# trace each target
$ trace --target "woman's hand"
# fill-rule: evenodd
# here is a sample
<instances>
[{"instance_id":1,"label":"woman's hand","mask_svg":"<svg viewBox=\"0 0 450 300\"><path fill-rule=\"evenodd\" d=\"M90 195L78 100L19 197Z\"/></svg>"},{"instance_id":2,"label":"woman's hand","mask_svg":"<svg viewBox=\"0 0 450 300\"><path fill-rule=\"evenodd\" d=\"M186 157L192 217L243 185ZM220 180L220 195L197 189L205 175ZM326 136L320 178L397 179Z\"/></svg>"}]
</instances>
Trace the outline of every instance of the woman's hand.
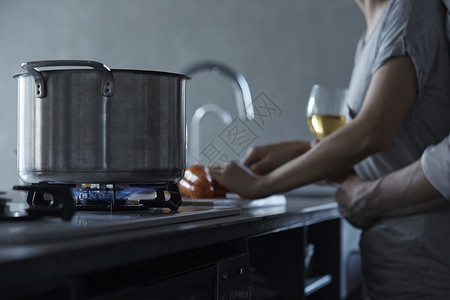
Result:
<instances>
[{"instance_id":1,"label":"woman's hand","mask_svg":"<svg viewBox=\"0 0 450 300\"><path fill-rule=\"evenodd\" d=\"M259 175L256 174L239 162L234 161L230 161L219 165L210 166L209 169L211 176L221 185L231 192L239 194L242 198L253 199L265 196L262 182L263 178Z\"/></svg>"},{"instance_id":2,"label":"woman's hand","mask_svg":"<svg viewBox=\"0 0 450 300\"><path fill-rule=\"evenodd\" d=\"M252 147L249 150L243 160L243 164L256 174L265 174L280 166L298 156L308 151L311 147L309 142L295 141L288 141L268 145Z\"/></svg>"},{"instance_id":3,"label":"woman's hand","mask_svg":"<svg viewBox=\"0 0 450 300\"><path fill-rule=\"evenodd\" d=\"M356 227L364 229L369 227L377 217L377 214L374 205L375 198L374 195L374 191L379 181L364 181L355 175L350 175L341 185L335 194L335 199L338 204L338 208L341 215L347 219L350 223Z\"/></svg>"}]
</instances>

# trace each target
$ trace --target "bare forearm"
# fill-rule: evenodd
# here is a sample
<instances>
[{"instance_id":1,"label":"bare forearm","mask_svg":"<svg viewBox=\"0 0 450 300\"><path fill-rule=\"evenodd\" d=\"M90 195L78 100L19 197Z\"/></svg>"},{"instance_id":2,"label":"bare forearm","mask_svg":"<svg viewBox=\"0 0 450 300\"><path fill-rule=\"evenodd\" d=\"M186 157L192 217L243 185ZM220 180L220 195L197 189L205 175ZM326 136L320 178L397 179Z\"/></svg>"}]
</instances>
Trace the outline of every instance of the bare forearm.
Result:
<instances>
[{"instance_id":1,"label":"bare forearm","mask_svg":"<svg viewBox=\"0 0 450 300\"><path fill-rule=\"evenodd\" d=\"M363 106L356 117L348 124L327 137L315 147L300 157L276 169L264 178L273 193L284 191L328 177L336 175L348 169L365 158L388 147L417 95L417 85L414 65L408 57L398 57L390 60L377 70L372 80L366 95Z\"/></svg>"},{"instance_id":2,"label":"bare forearm","mask_svg":"<svg viewBox=\"0 0 450 300\"><path fill-rule=\"evenodd\" d=\"M379 216L393 216L410 214L423 212L432 209L444 206L449 205L450 201L443 198L439 193L429 182L423 172L420 160L396 172L390 174L382 178L375 182L376 186L371 196L368 200L368 207Z\"/></svg>"},{"instance_id":3,"label":"bare forearm","mask_svg":"<svg viewBox=\"0 0 450 300\"><path fill-rule=\"evenodd\" d=\"M270 173L264 176L264 186L268 187L266 190L268 194L271 194L285 191L317 181L328 177L336 175L351 168L356 163L375 152L376 148L370 143L370 135L364 125L360 126L354 121L335 132L326 138L309 151L274 170Z\"/></svg>"},{"instance_id":4,"label":"bare forearm","mask_svg":"<svg viewBox=\"0 0 450 300\"><path fill-rule=\"evenodd\" d=\"M361 228L367 228L378 218L383 217L400 216L420 213L450 205L450 201L443 198L439 193L428 181L424 174L420 160L408 166L386 176L374 181L364 181L355 175L349 176L345 182L343 182L335 194L335 199L339 206L340 213L351 223L355 226Z\"/></svg>"},{"instance_id":5,"label":"bare forearm","mask_svg":"<svg viewBox=\"0 0 450 300\"><path fill-rule=\"evenodd\" d=\"M417 86L414 65L408 57L401 57L391 59L378 69L372 79L362 107L355 118L345 126L334 132L304 154L281 165L274 163L263 169L271 173L261 172L256 173L267 175L257 176L245 171L234 163L228 163L221 167L222 170L212 171L215 179L230 190L249 198L257 198L285 191L314 182L318 180L334 176L348 170L363 159L375 153L386 149L390 144L414 100L417 93ZM255 172L260 169L255 166L255 162L248 158L244 163ZM261 161L270 155L263 155L263 157L257 157L256 161ZM274 164L276 168L271 169Z\"/></svg>"}]
</instances>

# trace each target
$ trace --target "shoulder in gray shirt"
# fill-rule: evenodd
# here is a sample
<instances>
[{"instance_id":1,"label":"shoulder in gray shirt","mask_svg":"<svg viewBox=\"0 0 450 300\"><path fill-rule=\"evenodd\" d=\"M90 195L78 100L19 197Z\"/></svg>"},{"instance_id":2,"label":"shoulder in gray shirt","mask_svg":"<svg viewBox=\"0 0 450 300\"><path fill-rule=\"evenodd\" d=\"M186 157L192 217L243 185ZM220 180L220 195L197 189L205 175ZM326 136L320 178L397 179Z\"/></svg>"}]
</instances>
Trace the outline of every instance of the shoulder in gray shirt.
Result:
<instances>
[{"instance_id":1,"label":"shoulder in gray shirt","mask_svg":"<svg viewBox=\"0 0 450 300\"><path fill-rule=\"evenodd\" d=\"M361 109L370 83L374 74L380 66L393 57L404 56L409 56L413 62L416 70L419 92L407 116L389 148L366 159L355 166L355 172L366 180L373 180L403 167L418 159L428 146L440 142L450 131L450 70L449 47L445 29L446 15L445 7L440 0L391 0L384 14L366 43L361 39L358 44L355 59L355 64L350 83L347 101L348 109L348 119L353 119Z\"/></svg>"}]
</instances>

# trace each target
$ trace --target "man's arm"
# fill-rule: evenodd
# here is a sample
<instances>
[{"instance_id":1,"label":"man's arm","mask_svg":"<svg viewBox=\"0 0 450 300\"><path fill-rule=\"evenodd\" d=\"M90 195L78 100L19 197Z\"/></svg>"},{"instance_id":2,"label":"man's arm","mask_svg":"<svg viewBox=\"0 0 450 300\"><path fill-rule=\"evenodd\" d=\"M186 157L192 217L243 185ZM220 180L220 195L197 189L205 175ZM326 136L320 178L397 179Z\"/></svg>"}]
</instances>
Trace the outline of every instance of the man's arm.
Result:
<instances>
[{"instance_id":1,"label":"man's arm","mask_svg":"<svg viewBox=\"0 0 450 300\"><path fill-rule=\"evenodd\" d=\"M358 177L353 175L344 182L337 191L335 195L335 199L339 205L339 209L342 215L348 219L354 226L361 228L369 227L374 220L380 217L397 216L419 213L446 206L450 204L428 180L423 171L420 159L408 166L379 179L374 181L363 181Z\"/></svg>"}]
</instances>

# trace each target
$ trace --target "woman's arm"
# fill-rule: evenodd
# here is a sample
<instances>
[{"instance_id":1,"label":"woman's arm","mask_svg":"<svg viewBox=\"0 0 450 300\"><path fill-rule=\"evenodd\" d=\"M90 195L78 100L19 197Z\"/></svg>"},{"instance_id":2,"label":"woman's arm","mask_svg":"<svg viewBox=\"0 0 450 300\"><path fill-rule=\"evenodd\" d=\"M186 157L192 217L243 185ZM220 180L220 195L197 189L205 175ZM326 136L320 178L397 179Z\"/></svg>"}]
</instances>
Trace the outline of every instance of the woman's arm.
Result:
<instances>
[{"instance_id":1,"label":"woman's arm","mask_svg":"<svg viewBox=\"0 0 450 300\"><path fill-rule=\"evenodd\" d=\"M246 155L242 160L243 164L257 174L265 174L300 155L308 151L311 147L311 143L302 141L285 141L272 144L254 147L250 147Z\"/></svg>"},{"instance_id":2,"label":"woman's arm","mask_svg":"<svg viewBox=\"0 0 450 300\"><path fill-rule=\"evenodd\" d=\"M328 136L306 153L292 160L263 176L256 176L243 170L236 164L231 162L216 168L211 168L211 172L215 179L230 190L237 193L246 198L257 198L288 190L314 182L321 179L336 175L351 168L354 164L371 155L388 147L415 99L417 92L417 83L415 69L409 57L397 57L388 61L376 71L368 90L362 109L354 120Z\"/></svg>"},{"instance_id":3,"label":"woman's arm","mask_svg":"<svg viewBox=\"0 0 450 300\"><path fill-rule=\"evenodd\" d=\"M374 181L363 181L358 177L354 175L350 176L340 187L335 194L335 199L339 206L340 213L355 226L361 228L366 228L370 226L374 220L379 217L396 216L419 213L445 206L450 205L450 201L446 200L433 186L428 180L423 171L421 161L417 161L406 167Z\"/></svg>"}]
</instances>

